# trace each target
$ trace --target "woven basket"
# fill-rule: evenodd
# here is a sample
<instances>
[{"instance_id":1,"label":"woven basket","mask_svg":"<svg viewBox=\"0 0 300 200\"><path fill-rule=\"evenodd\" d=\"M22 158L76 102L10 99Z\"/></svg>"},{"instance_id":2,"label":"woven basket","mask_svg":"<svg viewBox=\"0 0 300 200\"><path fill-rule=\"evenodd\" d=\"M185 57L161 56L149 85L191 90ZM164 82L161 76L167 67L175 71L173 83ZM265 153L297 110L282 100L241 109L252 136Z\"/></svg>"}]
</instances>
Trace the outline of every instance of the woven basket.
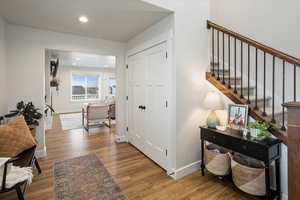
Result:
<instances>
[{"instance_id":1,"label":"woven basket","mask_svg":"<svg viewBox=\"0 0 300 200\"><path fill-rule=\"evenodd\" d=\"M207 147L205 147L204 150L204 161L206 169L210 172L218 176L224 176L229 174L230 172L230 157L227 152L223 153L214 152L207 149Z\"/></svg>"},{"instance_id":2,"label":"woven basket","mask_svg":"<svg viewBox=\"0 0 300 200\"><path fill-rule=\"evenodd\" d=\"M234 184L241 190L249 194L257 196L262 196L266 195L265 178L265 169L263 168L254 168L243 165L237 162L230 155L231 159L231 164L232 176Z\"/></svg>"}]
</instances>

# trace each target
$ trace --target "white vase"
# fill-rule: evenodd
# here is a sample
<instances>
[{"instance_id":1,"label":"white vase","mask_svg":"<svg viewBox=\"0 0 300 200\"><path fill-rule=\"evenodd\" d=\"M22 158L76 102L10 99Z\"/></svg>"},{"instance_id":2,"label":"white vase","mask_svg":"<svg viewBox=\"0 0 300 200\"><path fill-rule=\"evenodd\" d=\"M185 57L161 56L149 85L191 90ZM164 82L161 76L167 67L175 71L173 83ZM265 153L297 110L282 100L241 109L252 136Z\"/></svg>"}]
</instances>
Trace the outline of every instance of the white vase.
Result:
<instances>
[{"instance_id":1,"label":"white vase","mask_svg":"<svg viewBox=\"0 0 300 200\"><path fill-rule=\"evenodd\" d=\"M250 129L250 135L253 137L257 137L261 132L261 130L259 129Z\"/></svg>"}]
</instances>

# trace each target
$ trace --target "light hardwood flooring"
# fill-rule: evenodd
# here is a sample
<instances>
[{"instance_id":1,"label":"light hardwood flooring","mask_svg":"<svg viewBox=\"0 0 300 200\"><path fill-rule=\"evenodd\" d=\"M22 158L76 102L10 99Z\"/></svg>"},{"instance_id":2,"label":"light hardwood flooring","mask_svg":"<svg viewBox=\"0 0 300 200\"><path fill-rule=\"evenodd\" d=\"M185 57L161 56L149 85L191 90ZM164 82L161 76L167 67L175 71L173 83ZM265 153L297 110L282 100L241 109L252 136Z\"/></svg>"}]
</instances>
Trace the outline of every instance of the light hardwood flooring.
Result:
<instances>
[{"instance_id":1,"label":"light hardwood flooring","mask_svg":"<svg viewBox=\"0 0 300 200\"><path fill-rule=\"evenodd\" d=\"M39 161L43 171L42 175L37 175L36 170L33 182L29 187L25 195L25 199L30 200L50 200L54 199L53 175L53 165L55 161L59 161L91 153L95 153L103 163L127 197L131 200L231 200L239 200L250 199L248 196L238 190L229 181L222 181L211 175L201 176L200 172L196 172L176 181L171 178L159 167L135 148L129 144L125 143L117 144L114 141L114 127L110 131L107 127L91 130L89 134L82 129L77 129L63 132L61 128L60 120L58 116L54 116L53 125L53 129L46 132L47 157L40 158ZM8 194L0 194L0 200L17 200L16 191Z\"/></svg>"}]
</instances>

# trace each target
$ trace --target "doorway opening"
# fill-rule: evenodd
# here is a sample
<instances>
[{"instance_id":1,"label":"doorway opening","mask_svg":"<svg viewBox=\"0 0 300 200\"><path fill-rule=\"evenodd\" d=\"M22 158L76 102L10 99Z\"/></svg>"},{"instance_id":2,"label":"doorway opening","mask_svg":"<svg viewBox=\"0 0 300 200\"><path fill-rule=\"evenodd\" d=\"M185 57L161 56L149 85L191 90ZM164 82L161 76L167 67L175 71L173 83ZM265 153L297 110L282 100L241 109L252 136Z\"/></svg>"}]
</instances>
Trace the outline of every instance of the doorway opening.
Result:
<instances>
[{"instance_id":1,"label":"doorway opening","mask_svg":"<svg viewBox=\"0 0 300 200\"><path fill-rule=\"evenodd\" d=\"M54 115L59 117L61 128L65 133L76 129L81 129L91 133L100 128L115 128L116 117L115 110L115 99L117 91L116 88L116 56L99 55L87 53L49 49L45 49L45 105L50 108L46 114L46 129L51 129Z\"/></svg>"}]
</instances>

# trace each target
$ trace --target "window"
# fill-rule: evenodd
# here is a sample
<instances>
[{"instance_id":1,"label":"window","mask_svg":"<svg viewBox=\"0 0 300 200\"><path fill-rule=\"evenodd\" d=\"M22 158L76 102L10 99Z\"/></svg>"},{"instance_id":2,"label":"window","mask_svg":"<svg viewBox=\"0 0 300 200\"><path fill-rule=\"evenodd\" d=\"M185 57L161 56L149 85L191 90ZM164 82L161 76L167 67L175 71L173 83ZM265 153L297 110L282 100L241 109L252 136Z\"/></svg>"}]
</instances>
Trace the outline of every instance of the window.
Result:
<instances>
[{"instance_id":1,"label":"window","mask_svg":"<svg viewBox=\"0 0 300 200\"><path fill-rule=\"evenodd\" d=\"M71 99L75 101L86 100L97 100L101 98L100 95L99 84L100 86L100 77L98 76L90 75L72 74L72 95Z\"/></svg>"}]
</instances>

